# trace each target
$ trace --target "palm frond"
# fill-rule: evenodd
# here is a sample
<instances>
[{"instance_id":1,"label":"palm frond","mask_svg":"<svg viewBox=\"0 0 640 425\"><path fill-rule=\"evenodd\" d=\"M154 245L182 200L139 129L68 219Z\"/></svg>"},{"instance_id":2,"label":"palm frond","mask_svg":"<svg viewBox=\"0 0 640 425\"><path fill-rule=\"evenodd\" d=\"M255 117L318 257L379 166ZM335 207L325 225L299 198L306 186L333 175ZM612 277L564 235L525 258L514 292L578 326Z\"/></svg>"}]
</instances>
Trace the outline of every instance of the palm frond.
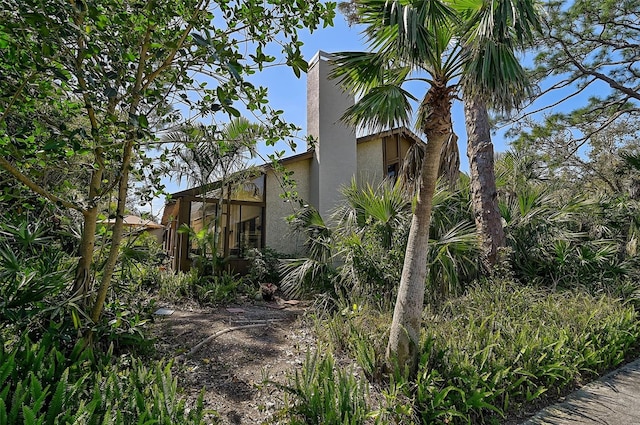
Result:
<instances>
[{"instance_id":1,"label":"palm frond","mask_svg":"<svg viewBox=\"0 0 640 425\"><path fill-rule=\"evenodd\" d=\"M337 79L342 87L346 90L353 93L364 93L386 82L385 76L389 66L388 60L382 55L377 53L361 52L341 52L332 55L331 62L333 67L329 77L333 79Z\"/></svg>"},{"instance_id":2,"label":"palm frond","mask_svg":"<svg viewBox=\"0 0 640 425\"><path fill-rule=\"evenodd\" d=\"M413 95L399 86L391 85L385 85L372 89L367 93L355 104L346 110L342 118L344 122L362 129L374 132L381 131L385 129L408 125L410 121L412 112L411 100L417 100Z\"/></svg>"},{"instance_id":3,"label":"palm frond","mask_svg":"<svg viewBox=\"0 0 640 425\"><path fill-rule=\"evenodd\" d=\"M471 95L481 96L497 108L507 110L519 106L522 101L532 95L532 89L524 71L515 56L516 51L523 48L534 39L534 34L541 29L540 11L535 1L531 0L464 0L455 2L459 12L466 16L466 27L462 36L468 58L465 68L463 83L466 91Z\"/></svg>"},{"instance_id":4,"label":"palm frond","mask_svg":"<svg viewBox=\"0 0 640 425\"><path fill-rule=\"evenodd\" d=\"M398 181L400 186L407 193L413 194L417 192L421 178L422 166L425 155L425 150L422 144L415 143L411 145L404 158L399 173L399 177Z\"/></svg>"},{"instance_id":5,"label":"palm frond","mask_svg":"<svg viewBox=\"0 0 640 425\"><path fill-rule=\"evenodd\" d=\"M346 204L338 208L333 216L337 223L341 236L347 238L352 234L360 235L368 228L375 226L378 231L379 240L377 242L387 249L391 247L394 234L403 213L409 212L410 204L399 185L392 185L385 181L375 189L368 184L363 188L358 187L355 181L352 181L350 186L343 189Z\"/></svg>"},{"instance_id":6,"label":"palm frond","mask_svg":"<svg viewBox=\"0 0 640 425\"><path fill-rule=\"evenodd\" d=\"M469 58L465 63L463 77L463 84L465 92L472 96L479 96L493 107L507 111L520 106L523 101L533 95L533 89L524 69L515 55L514 48L508 44L487 40L483 45L468 51Z\"/></svg>"},{"instance_id":7,"label":"palm frond","mask_svg":"<svg viewBox=\"0 0 640 425\"><path fill-rule=\"evenodd\" d=\"M452 132L442 150L440 159L439 176L443 177L446 180L450 187L455 187L460 173L460 156L458 146L458 136Z\"/></svg>"},{"instance_id":8,"label":"palm frond","mask_svg":"<svg viewBox=\"0 0 640 425\"><path fill-rule=\"evenodd\" d=\"M280 287L284 294L290 298L298 298L315 287L322 286L323 281L329 275L334 272L333 268L326 263L309 258L302 258L298 259L289 259L281 260L281 265L279 269L282 278Z\"/></svg>"},{"instance_id":9,"label":"palm frond","mask_svg":"<svg viewBox=\"0 0 640 425\"><path fill-rule=\"evenodd\" d=\"M332 79L337 79L342 88L345 90L358 95L364 95L377 88L383 86L395 86L400 87L412 71L411 67L405 64L396 57L388 57L380 53L352 52L340 52L332 55L331 64L333 65L329 77Z\"/></svg>"},{"instance_id":10,"label":"palm frond","mask_svg":"<svg viewBox=\"0 0 640 425\"><path fill-rule=\"evenodd\" d=\"M396 55L403 57L406 62L422 67L428 65L432 68L437 68L440 63L442 54L447 48L452 35L451 28L456 27L456 12L443 2L434 0L416 1L409 2L405 1L364 0L359 2L361 6L360 20L364 24L368 26L365 32L369 40L370 48L374 50L387 51L393 50Z\"/></svg>"}]
</instances>

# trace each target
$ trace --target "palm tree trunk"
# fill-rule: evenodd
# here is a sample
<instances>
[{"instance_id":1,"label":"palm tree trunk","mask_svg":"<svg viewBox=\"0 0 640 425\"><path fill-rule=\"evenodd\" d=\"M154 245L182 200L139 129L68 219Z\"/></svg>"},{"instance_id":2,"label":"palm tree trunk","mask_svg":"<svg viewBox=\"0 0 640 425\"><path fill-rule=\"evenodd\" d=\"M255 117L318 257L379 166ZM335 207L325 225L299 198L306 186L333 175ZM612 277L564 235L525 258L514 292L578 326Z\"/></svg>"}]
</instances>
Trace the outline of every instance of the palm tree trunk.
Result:
<instances>
[{"instance_id":1,"label":"palm tree trunk","mask_svg":"<svg viewBox=\"0 0 640 425\"><path fill-rule=\"evenodd\" d=\"M428 139L425 151L425 157L422 164L419 190L410 228L400 284L398 291L386 354L388 365L399 367L401 371L408 370L411 375L415 374L420 350L419 344L427 271L427 251L432 205L437 181L442 149L452 135L450 90L445 87L432 87L427 94L423 106L429 101L432 112L422 127Z\"/></svg>"},{"instance_id":2,"label":"palm tree trunk","mask_svg":"<svg viewBox=\"0 0 640 425\"><path fill-rule=\"evenodd\" d=\"M481 243L482 253L482 263L487 271L491 271L496 264L499 248L505 247L505 236L497 201L497 192L495 178L493 145L491 139L489 119L485 103L476 96L464 95L464 108L468 140L467 147L467 153L470 165L471 181L471 197L477 232Z\"/></svg>"}]
</instances>

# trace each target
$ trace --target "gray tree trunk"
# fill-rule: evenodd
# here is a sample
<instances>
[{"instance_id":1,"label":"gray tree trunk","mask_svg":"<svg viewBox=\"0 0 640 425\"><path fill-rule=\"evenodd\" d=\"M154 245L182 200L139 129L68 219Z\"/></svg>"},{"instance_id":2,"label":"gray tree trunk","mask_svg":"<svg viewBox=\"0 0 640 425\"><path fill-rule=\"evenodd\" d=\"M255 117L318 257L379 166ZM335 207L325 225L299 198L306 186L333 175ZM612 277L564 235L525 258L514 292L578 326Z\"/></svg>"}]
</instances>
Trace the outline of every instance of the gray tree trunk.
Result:
<instances>
[{"instance_id":1,"label":"gray tree trunk","mask_svg":"<svg viewBox=\"0 0 640 425\"><path fill-rule=\"evenodd\" d=\"M420 348L420 336L427 270L427 259L430 221L433 201L440 165L442 148L452 135L450 90L445 87L431 88L425 98L433 112L423 128L428 140L422 165L419 190L410 228L403 267L386 353L387 363L391 366L396 366L403 370L408 369L411 375L416 373Z\"/></svg>"},{"instance_id":2,"label":"gray tree trunk","mask_svg":"<svg viewBox=\"0 0 640 425\"><path fill-rule=\"evenodd\" d=\"M470 165L471 181L471 200L474 212L476 227L480 240L482 252L482 262L487 271L491 271L496 264L499 248L504 247L506 242L501 217L498 206L494 164L494 152L491 138L489 118L485 103L477 97L465 95L464 100L464 108L467 134L468 138L467 153Z\"/></svg>"}]
</instances>

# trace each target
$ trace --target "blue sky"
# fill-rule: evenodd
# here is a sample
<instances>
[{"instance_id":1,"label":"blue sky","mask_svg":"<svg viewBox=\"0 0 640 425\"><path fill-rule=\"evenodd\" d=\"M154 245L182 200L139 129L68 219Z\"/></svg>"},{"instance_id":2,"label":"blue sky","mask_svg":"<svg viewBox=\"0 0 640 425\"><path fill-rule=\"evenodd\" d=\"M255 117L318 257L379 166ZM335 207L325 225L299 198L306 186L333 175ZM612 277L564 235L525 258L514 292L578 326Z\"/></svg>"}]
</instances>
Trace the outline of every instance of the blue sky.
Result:
<instances>
[{"instance_id":1,"label":"blue sky","mask_svg":"<svg viewBox=\"0 0 640 425\"><path fill-rule=\"evenodd\" d=\"M301 137L306 136L306 75L302 74L298 79L289 68L285 65L266 69L248 78L253 84L268 87L270 106L274 109L284 111L284 119L302 128ZM306 30L299 33L300 40L304 43L301 49L306 60L309 61L320 49L326 52L351 51L365 51L366 47L358 27L349 27L341 14L337 12L333 27L321 28L311 33ZM468 170L465 147L466 141L462 108L461 104L456 104L454 112L454 125L460 139L462 171ZM285 149L288 155L305 151L306 147L305 142L299 141L295 152L291 151L286 144L282 143L275 147L261 147L260 151L264 156L276 149L280 150ZM166 191L170 193L187 188L186 180L180 184L165 177L163 181L166 186ZM152 211L155 215L159 214L164 203L164 198L154 200ZM146 206L140 209L147 211L150 207ZM499 149L504 150L504 142ZM427 90L426 85L423 90Z\"/></svg>"},{"instance_id":2,"label":"blue sky","mask_svg":"<svg viewBox=\"0 0 640 425\"><path fill-rule=\"evenodd\" d=\"M269 68L250 77L250 81L256 85L261 85L268 88L270 104L272 108L284 111L284 119L302 128L301 137L306 136L306 75L297 78L291 70L285 66ZM339 12L335 18L333 27L321 28L311 33L305 30L298 35L303 43L302 51L306 60L310 60L320 49L326 52L349 51L362 51L366 49L359 27L349 27ZM461 102L455 102L453 108L454 130L458 136L462 171L467 172L469 167L466 155L466 135L462 105ZM501 129L493 137L494 148L498 152L508 150L508 142L502 136L507 129ZM163 179L168 193L187 188L184 181L179 186L175 181ZM589 93L585 93L582 97L574 98L570 105L561 105L562 109L573 109L576 105L584 102ZM546 100L537 102L533 107L538 108L542 103L550 104L559 98L560 94L550 95ZM152 212L157 215L164 203L164 199L156 199L153 203ZM417 86L414 93L419 97L429 88ZM305 142L299 141L295 154L306 150ZM259 150L265 155L273 151L274 147L264 147ZM284 144L277 146L278 150L286 149L288 154L294 154ZM531 64L531 57L522 57L525 61ZM148 206L142 208L142 210L149 210Z\"/></svg>"},{"instance_id":3,"label":"blue sky","mask_svg":"<svg viewBox=\"0 0 640 425\"><path fill-rule=\"evenodd\" d=\"M253 82L268 87L271 107L285 111L285 119L303 128L303 135L306 135L306 76L302 75L298 80L289 69L282 67L267 70L254 78ZM360 33L361 28L348 26L339 11L334 21L334 26L317 30L311 34L304 32L300 39L305 43L302 49L305 59L309 60L320 50L330 53L341 51L366 51L366 46ZM460 139L462 171L468 170L468 162L466 158L466 138L462 105L458 103L454 107L454 125ZM428 88L424 83L416 86L414 93L420 98ZM297 152L303 152L306 148L303 143L299 143ZM504 142L500 150L504 150Z\"/></svg>"}]
</instances>

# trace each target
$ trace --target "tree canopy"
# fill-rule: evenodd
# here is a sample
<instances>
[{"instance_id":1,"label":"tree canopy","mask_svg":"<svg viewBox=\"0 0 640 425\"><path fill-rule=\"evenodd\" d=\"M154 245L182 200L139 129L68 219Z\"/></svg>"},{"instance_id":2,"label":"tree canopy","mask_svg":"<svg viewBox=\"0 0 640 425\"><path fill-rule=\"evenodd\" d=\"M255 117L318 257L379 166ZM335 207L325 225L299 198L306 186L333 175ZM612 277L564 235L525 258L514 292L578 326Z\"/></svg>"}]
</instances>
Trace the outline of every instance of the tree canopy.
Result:
<instances>
[{"instance_id":1,"label":"tree canopy","mask_svg":"<svg viewBox=\"0 0 640 425\"><path fill-rule=\"evenodd\" d=\"M252 85L245 77L279 61L277 57L266 53L281 45L281 62L287 64L296 76L306 69L297 34L300 29L316 30L318 26L332 24L334 3L283 1L247 1L212 2L208 0L91 1L77 0L28 1L0 0L0 7L0 153L0 166L16 180L48 200L82 213L84 225L74 291L86 295L92 290L94 277L101 279L92 317L93 322L98 320L118 255L131 170L139 166L150 167L151 162L142 160L145 144L156 139L157 131L180 120L179 111L171 106L181 102L202 116L240 116L240 109L251 111L267 125L263 139L269 143L288 138L297 128L281 120L281 111L274 111L268 105L266 89ZM106 197L115 193L117 204L115 211L108 211L116 217L109 256L99 274L93 263L96 227ZM83 158L76 168L86 172L86 178L74 181L81 184L72 192L63 192L44 184L38 175L53 161L64 161L69 158Z\"/></svg>"},{"instance_id":2,"label":"tree canopy","mask_svg":"<svg viewBox=\"0 0 640 425\"><path fill-rule=\"evenodd\" d=\"M640 39L640 4L637 0L607 1L595 3L581 0L562 0L548 2L545 23L534 63L533 76L543 89L539 94L542 100L535 105L545 105L537 110L548 112L543 121L537 127L546 127L549 131L555 129L569 136L567 141L574 144L576 150L598 132L616 123L629 126L640 115L640 67L639 63ZM519 120L521 115L515 118L520 129L530 127L530 122ZM576 104L577 96L588 94L588 99L583 104ZM564 106L567 112L559 112L559 106ZM535 111L527 110L526 114L533 115Z\"/></svg>"}]
</instances>

